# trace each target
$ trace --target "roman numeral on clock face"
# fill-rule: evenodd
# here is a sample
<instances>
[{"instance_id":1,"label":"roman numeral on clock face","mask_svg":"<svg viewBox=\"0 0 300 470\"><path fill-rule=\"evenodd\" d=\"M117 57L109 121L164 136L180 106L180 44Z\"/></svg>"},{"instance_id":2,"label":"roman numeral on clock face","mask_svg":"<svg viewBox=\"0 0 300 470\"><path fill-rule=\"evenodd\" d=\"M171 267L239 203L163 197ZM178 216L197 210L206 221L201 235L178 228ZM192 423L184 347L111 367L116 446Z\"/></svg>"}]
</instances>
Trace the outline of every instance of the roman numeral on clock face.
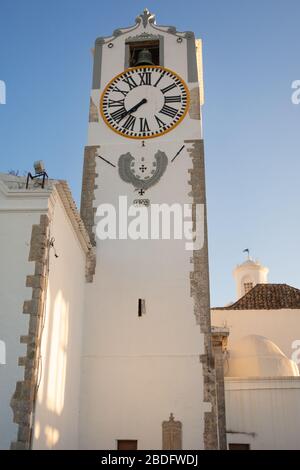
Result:
<instances>
[{"instance_id":1,"label":"roman numeral on clock face","mask_svg":"<svg viewBox=\"0 0 300 470\"><path fill-rule=\"evenodd\" d=\"M138 86L136 82L135 81L132 76L128 75L130 76L125 76L123 80L122 81L128 85L130 90L132 90L132 89L137 87Z\"/></svg>"},{"instance_id":2,"label":"roman numeral on clock face","mask_svg":"<svg viewBox=\"0 0 300 470\"><path fill-rule=\"evenodd\" d=\"M150 131L150 129L146 118L140 118L140 132L145 132Z\"/></svg>"},{"instance_id":3,"label":"roman numeral on clock face","mask_svg":"<svg viewBox=\"0 0 300 470\"><path fill-rule=\"evenodd\" d=\"M172 84L166 87L161 89L161 92L164 94L173 89L176 88L177 85L174 83L172 83Z\"/></svg>"},{"instance_id":4,"label":"roman numeral on clock face","mask_svg":"<svg viewBox=\"0 0 300 470\"><path fill-rule=\"evenodd\" d=\"M162 73L161 74L154 85L152 86L157 87L158 83L161 81L164 76L165 76L166 72L165 71Z\"/></svg>"},{"instance_id":5,"label":"roman numeral on clock face","mask_svg":"<svg viewBox=\"0 0 300 470\"><path fill-rule=\"evenodd\" d=\"M136 117L129 115L127 119L123 125L122 127L127 130L133 131L134 130L134 126L136 121Z\"/></svg>"},{"instance_id":6,"label":"roman numeral on clock face","mask_svg":"<svg viewBox=\"0 0 300 470\"><path fill-rule=\"evenodd\" d=\"M112 91L117 92L123 93L121 94L124 96L126 96L128 93L128 91L124 90L122 90L116 86L112 89Z\"/></svg>"},{"instance_id":7,"label":"roman numeral on clock face","mask_svg":"<svg viewBox=\"0 0 300 470\"><path fill-rule=\"evenodd\" d=\"M166 123L164 122L155 115L155 118L157 123L160 128L163 127L167 126L166 125Z\"/></svg>"},{"instance_id":8,"label":"roman numeral on clock face","mask_svg":"<svg viewBox=\"0 0 300 470\"><path fill-rule=\"evenodd\" d=\"M181 96L179 95L175 95L177 96L165 96L165 103L181 102Z\"/></svg>"},{"instance_id":9,"label":"roman numeral on clock face","mask_svg":"<svg viewBox=\"0 0 300 470\"><path fill-rule=\"evenodd\" d=\"M123 118L123 115L127 112L124 106L121 107L121 108L111 113L111 118L117 122L119 123Z\"/></svg>"},{"instance_id":10,"label":"roman numeral on clock face","mask_svg":"<svg viewBox=\"0 0 300 470\"><path fill-rule=\"evenodd\" d=\"M151 72L143 72L138 74L140 78L140 84L138 85L147 85L151 86L151 80L152 76Z\"/></svg>"},{"instance_id":11,"label":"roman numeral on clock face","mask_svg":"<svg viewBox=\"0 0 300 470\"><path fill-rule=\"evenodd\" d=\"M108 102L108 107L124 107L124 99L119 100L115 100L109 99Z\"/></svg>"},{"instance_id":12,"label":"roman numeral on clock face","mask_svg":"<svg viewBox=\"0 0 300 470\"><path fill-rule=\"evenodd\" d=\"M168 116L172 118L174 118L176 115L178 111L178 110L171 107L165 104L161 110L159 112Z\"/></svg>"}]
</instances>

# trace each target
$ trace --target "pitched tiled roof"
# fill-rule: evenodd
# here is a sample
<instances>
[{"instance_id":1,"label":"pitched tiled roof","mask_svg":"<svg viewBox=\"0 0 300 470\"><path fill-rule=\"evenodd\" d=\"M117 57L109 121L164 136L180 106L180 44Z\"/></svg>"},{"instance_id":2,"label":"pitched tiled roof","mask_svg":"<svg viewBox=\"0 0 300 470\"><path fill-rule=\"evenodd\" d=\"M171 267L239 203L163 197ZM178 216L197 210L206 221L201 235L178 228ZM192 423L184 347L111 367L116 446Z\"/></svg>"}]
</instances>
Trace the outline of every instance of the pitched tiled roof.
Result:
<instances>
[{"instance_id":1,"label":"pitched tiled roof","mask_svg":"<svg viewBox=\"0 0 300 470\"><path fill-rule=\"evenodd\" d=\"M300 290L285 284L258 284L236 302L234 304L224 307L219 307L213 309L215 310L243 310L270 309L300 309Z\"/></svg>"}]
</instances>

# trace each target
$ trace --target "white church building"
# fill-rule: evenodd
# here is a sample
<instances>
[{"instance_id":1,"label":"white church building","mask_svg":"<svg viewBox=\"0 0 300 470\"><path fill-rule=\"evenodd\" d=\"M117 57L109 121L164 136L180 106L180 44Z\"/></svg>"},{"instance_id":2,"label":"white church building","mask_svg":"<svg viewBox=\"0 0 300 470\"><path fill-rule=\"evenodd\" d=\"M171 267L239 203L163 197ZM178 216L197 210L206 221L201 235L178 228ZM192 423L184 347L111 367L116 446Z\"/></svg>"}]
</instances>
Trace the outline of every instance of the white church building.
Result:
<instances>
[{"instance_id":1,"label":"white church building","mask_svg":"<svg viewBox=\"0 0 300 470\"><path fill-rule=\"evenodd\" d=\"M192 32L179 32L175 27L157 25L153 14L145 9L132 26L115 30L111 36L97 38L95 42L87 144L84 152L81 205L79 217L66 182L49 180L42 171L30 179L2 174L0 178L1 295L1 339L6 345L6 364L1 365L1 427L0 444L2 448L26 449L216 449L225 446L224 420L218 418L215 374L210 319L204 161L201 114L203 88L201 43ZM124 218L135 216L148 217L153 207L163 205L167 208L174 204L189 211L189 243L184 237L162 238L155 225L151 227L151 237L135 236L134 223L124 229ZM101 217L107 208L118 210L118 238L113 227L106 228ZM193 237L198 216L197 205L202 208L202 237L198 247Z\"/></svg>"},{"instance_id":2,"label":"white church building","mask_svg":"<svg viewBox=\"0 0 300 470\"><path fill-rule=\"evenodd\" d=\"M267 282L268 269L252 259L248 259L236 267L233 272L236 284L237 301L224 307L212 308L211 312L213 329L216 335L222 336L226 414L227 443L230 449L299 449L300 421L300 378L299 374L300 356L300 290L285 284L271 284Z\"/></svg>"},{"instance_id":3,"label":"white church building","mask_svg":"<svg viewBox=\"0 0 300 470\"><path fill-rule=\"evenodd\" d=\"M44 189L33 185L26 190L26 178L0 174L0 243L1 249L0 282L0 338L6 346L5 363L0 365L0 447L8 450L13 442L12 447L27 448L22 442L30 442L30 447L49 449L57 447L65 449L78 447L78 406L80 394L80 366L82 335L84 320L84 295L85 283L89 276L92 249L88 235L78 214L66 182L49 181Z\"/></svg>"}]
</instances>

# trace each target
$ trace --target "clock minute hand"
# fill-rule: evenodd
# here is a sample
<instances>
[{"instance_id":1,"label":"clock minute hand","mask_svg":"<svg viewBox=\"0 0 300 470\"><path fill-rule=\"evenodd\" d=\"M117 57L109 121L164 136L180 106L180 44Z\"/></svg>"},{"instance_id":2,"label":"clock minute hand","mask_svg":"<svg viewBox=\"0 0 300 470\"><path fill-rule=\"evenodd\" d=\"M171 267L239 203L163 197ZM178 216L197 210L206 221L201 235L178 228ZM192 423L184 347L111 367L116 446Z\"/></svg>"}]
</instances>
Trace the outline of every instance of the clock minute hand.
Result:
<instances>
[{"instance_id":1,"label":"clock minute hand","mask_svg":"<svg viewBox=\"0 0 300 470\"><path fill-rule=\"evenodd\" d=\"M147 102L147 99L143 98L145 99L143 99L138 103L130 109L124 113L122 115L122 119L133 112L135 112L139 107Z\"/></svg>"}]
</instances>

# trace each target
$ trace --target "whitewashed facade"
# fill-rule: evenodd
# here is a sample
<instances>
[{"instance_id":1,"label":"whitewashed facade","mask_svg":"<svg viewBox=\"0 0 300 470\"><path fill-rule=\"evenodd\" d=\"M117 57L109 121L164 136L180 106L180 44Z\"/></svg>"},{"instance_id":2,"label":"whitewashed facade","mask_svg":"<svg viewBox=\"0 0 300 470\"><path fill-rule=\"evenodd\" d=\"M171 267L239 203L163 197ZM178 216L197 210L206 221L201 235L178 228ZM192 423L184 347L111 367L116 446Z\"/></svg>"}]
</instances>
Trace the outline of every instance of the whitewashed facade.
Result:
<instances>
[{"instance_id":1,"label":"whitewashed facade","mask_svg":"<svg viewBox=\"0 0 300 470\"><path fill-rule=\"evenodd\" d=\"M219 331L223 330L226 336L223 351L227 442L230 449L271 450L284 450L299 449L300 417L300 382L299 371L300 343L299 339L300 325L300 290L283 284L268 284L267 279L268 269L249 259L235 268L234 273L238 298L236 302L220 308L212 308L212 325ZM246 291L249 284L252 284L250 290Z\"/></svg>"},{"instance_id":2,"label":"whitewashed facade","mask_svg":"<svg viewBox=\"0 0 300 470\"><path fill-rule=\"evenodd\" d=\"M195 298L191 281L195 269L194 252L185 249L186 240L147 240L141 239L97 240L96 227L101 218L94 214L100 204L112 204L118 210L120 196L126 197L130 208L135 200L146 200L153 204L194 204L205 192L203 171L198 180L194 176L195 189L191 184L191 175L197 165L201 167L201 156L197 151L193 160L194 147L202 142L200 107L203 97L201 42L196 43L193 33L180 33L173 27L156 25L154 16L145 10L132 27L119 29L110 37L96 39L94 55L94 71L88 139L85 155L84 180L81 209L81 214L96 244L96 269L93 282L87 285L83 345L83 368L80 416L80 448L116 449L120 440L136 440L138 449L160 449L162 445L162 422L168 419L171 413L182 423L182 449L199 449L218 445L205 429L205 418L215 420L214 399L204 392L204 370L201 360L206 362L211 350L210 342L207 257L198 262L199 280L203 293L199 303ZM103 92L111 80L130 66L129 59L131 45L140 41L158 41L159 61L156 65L175 72L187 85L191 99L187 114L177 127L154 138L132 138L115 132L104 122L100 103ZM118 169L122 156L131 155L137 167L152 166L158 151L167 157L167 167L157 184L150 187L143 196L123 178ZM152 85L141 87L139 99L144 96L151 102ZM144 300L145 310L142 315L138 315L138 299ZM140 120L147 105L134 114ZM124 82L120 87L130 96L131 91ZM122 94L115 92L114 99L122 99ZM150 67L147 71L155 77L156 71ZM172 158L182 148L180 155L172 163ZM172 83L166 79L162 87ZM202 253L206 252L206 236ZM159 119L168 120L161 113Z\"/></svg>"},{"instance_id":3,"label":"whitewashed facade","mask_svg":"<svg viewBox=\"0 0 300 470\"><path fill-rule=\"evenodd\" d=\"M24 382L24 358L29 361L26 344L33 316L25 311L24 302L31 302L33 290L27 279L35 274L36 263L29 260L34 241L34 228L39 226L41 216L49 219L48 243L45 247L47 254L47 284L43 286L44 300L40 310L41 326L40 334L36 346L41 342L41 347L36 365L37 373L36 403L32 417L35 428L31 441L33 449L61 449L78 448L79 404L81 360L81 345L84 299L86 256L89 249L89 240L79 220L70 192L64 182L50 181L44 189L36 186L25 189L25 178L0 174L0 226L1 248L1 277L0 290L1 308L0 323L1 339L6 347L6 362L0 365L0 396L1 406L0 445L1 449L9 449L12 442L17 442L19 433L24 431L25 426L14 423L11 405L17 382ZM23 406L24 414L28 403L27 399ZM53 246L49 246L52 239Z\"/></svg>"}]
</instances>

